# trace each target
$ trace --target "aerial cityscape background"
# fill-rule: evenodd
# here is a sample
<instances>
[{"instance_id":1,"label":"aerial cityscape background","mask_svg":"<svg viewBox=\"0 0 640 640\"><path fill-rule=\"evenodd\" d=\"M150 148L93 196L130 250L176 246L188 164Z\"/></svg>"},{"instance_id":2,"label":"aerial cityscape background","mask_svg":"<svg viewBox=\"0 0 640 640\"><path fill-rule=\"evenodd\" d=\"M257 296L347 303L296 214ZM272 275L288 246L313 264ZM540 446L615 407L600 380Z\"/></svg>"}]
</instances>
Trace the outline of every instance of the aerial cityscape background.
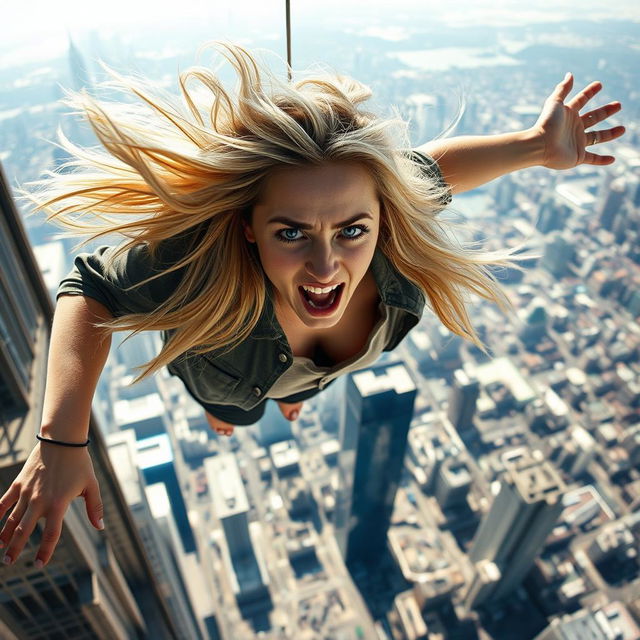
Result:
<instances>
[{"instance_id":1,"label":"aerial cityscape background","mask_svg":"<svg viewBox=\"0 0 640 640\"><path fill-rule=\"evenodd\" d=\"M259 424L236 428L232 438L217 437L179 380L165 371L132 387L135 366L147 361L160 349L159 337L148 332L127 341L117 333L94 399L90 449L105 505L105 531L98 532L88 523L81 499L73 502L52 561L40 571L33 564L41 530L36 531L16 564L0 567L0 638L357 639L631 640L640 638L640 9L633 2L539 2L528 8L519 2L292 3L293 70L319 65L356 77L373 89L369 110L408 118L415 147L445 132L465 107L451 135L499 133L527 128L535 122L545 98L569 70L575 75L574 92L596 79L604 84L592 107L619 100L624 108L605 125L625 124L626 135L593 151L617 156L610 167L581 166L561 173L532 167L455 197L445 213L462 225L463 238L493 250L525 242L533 255L524 270L497 273L518 311L512 318L486 302L474 301L472 318L492 357L450 333L431 311L393 352L385 353L374 367L349 375L305 403L300 418L289 424L272 402ZM87 124L61 104L65 88L92 92L106 77L98 59L125 75L142 74L177 96L178 74L194 64L216 64L209 49L196 59L200 44L223 38L263 51L264 59L285 78L285 2L181 2L179 16L150 3L112 1L104 15L91 3L21 3L2 10L7 36L0 44L0 493L6 492L34 444L42 402L50 325L58 282L70 271L76 243L17 198L16 190L70 159L54 143L58 127L79 146L98 144ZM99 96L112 100L130 98L102 91Z\"/></svg>"}]
</instances>

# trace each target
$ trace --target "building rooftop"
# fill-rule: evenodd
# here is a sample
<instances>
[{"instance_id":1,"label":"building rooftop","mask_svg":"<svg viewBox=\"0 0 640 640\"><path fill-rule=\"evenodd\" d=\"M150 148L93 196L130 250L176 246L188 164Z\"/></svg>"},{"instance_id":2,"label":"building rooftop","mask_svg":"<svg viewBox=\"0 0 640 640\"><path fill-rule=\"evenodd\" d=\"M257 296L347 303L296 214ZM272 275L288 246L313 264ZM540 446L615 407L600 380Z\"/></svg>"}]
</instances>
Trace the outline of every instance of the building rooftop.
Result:
<instances>
[{"instance_id":1,"label":"building rooftop","mask_svg":"<svg viewBox=\"0 0 640 640\"><path fill-rule=\"evenodd\" d=\"M288 467L291 465L299 464L300 460L300 452L294 440L287 440L273 444L268 448L275 468L280 469Z\"/></svg>"},{"instance_id":2,"label":"building rooftop","mask_svg":"<svg viewBox=\"0 0 640 640\"><path fill-rule=\"evenodd\" d=\"M164 482L159 482L146 486L146 494L153 517L158 518L166 517L167 515L172 514L169 496Z\"/></svg>"},{"instance_id":3,"label":"building rooftop","mask_svg":"<svg viewBox=\"0 0 640 640\"><path fill-rule=\"evenodd\" d=\"M493 382L499 381L509 388L515 399L520 403L526 403L535 397L535 393L509 358L501 357L477 366L476 371L476 375L483 386L486 386Z\"/></svg>"},{"instance_id":4,"label":"building rooftop","mask_svg":"<svg viewBox=\"0 0 640 640\"><path fill-rule=\"evenodd\" d=\"M129 400L118 400L114 405L114 415L116 420L119 425L133 423L163 415L165 411L165 406L159 393L153 393Z\"/></svg>"},{"instance_id":5,"label":"building rooftop","mask_svg":"<svg viewBox=\"0 0 640 640\"><path fill-rule=\"evenodd\" d=\"M140 476L136 463L135 454L136 446L135 433L132 428L123 431L112 433L106 436L109 457L124 495L127 504L132 507L141 503L143 498Z\"/></svg>"},{"instance_id":6,"label":"building rooftop","mask_svg":"<svg viewBox=\"0 0 640 640\"><path fill-rule=\"evenodd\" d=\"M161 434L138 440L136 444L137 448L137 463L140 469L144 469L172 462L174 458L170 440L168 434Z\"/></svg>"},{"instance_id":7,"label":"building rooftop","mask_svg":"<svg viewBox=\"0 0 640 640\"><path fill-rule=\"evenodd\" d=\"M555 189L557 194L568 204L574 209L588 209L592 208L595 202L595 197L587 190L586 185L581 181L575 180L558 183Z\"/></svg>"},{"instance_id":8,"label":"building rooftop","mask_svg":"<svg viewBox=\"0 0 640 640\"><path fill-rule=\"evenodd\" d=\"M214 509L217 516L220 520L249 510L248 501L235 456L229 453L206 458L204 464Z\"/></svg>"},{"instance_id":9,"label":"building rooftop","mask_svg":"<svg viewBox=\"0 0 640 640\"><path fill-rule=\"evenodd\" d=\"M404 364L399 363L383 367L377 367L374 369L368 369L353 375L353 380L361 395L364 397L386 391L393 390L398 394L402 394L416 389L415 384Z\"/></svg>"}]
</instances>

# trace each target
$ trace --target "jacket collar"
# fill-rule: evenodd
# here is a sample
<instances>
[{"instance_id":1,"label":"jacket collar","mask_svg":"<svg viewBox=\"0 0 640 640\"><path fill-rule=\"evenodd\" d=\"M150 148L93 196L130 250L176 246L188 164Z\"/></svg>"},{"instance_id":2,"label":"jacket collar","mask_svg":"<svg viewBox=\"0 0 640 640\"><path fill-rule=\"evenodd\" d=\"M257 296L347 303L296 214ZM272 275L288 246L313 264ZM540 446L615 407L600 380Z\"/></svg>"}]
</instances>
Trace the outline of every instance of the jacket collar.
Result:
<instances>
[{"instance_id":1,"label":"jacket collar","mask_svg":"<svg viewBox=\"0 0 640 640\"><path fill-rule=\"evenodd\" d=\"M380 248L376 247L370 267L378 288L380 298L385 305L400 308L420 318L425 305L425 298L421 290L398 271L384 254ZM263 310L258 322L251 334L251 338L262 339L277 339L285 335L275 315L273 285L265 275L266 296Z\"/></svg>"}]
</instances>

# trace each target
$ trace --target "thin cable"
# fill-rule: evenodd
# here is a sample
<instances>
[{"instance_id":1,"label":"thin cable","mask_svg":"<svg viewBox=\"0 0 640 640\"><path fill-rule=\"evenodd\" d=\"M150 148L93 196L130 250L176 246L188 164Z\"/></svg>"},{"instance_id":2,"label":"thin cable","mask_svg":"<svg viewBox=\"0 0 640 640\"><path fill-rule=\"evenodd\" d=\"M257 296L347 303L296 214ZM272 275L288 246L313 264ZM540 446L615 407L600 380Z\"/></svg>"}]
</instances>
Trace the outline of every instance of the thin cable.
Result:
<instances>
[{"instance_id":1,"label":"thin cable","mask_svg":"<svg viewBox=\"0 0 640 640\"><path fill-rule=\"evenodd\" d=\"M290 0L286 0L286 28L287 50L287 57L288 71L287 69L288 80L291 81L292 79L292 70L291 47L291 31L290 8Z\"/></svg>"}]
</instances>

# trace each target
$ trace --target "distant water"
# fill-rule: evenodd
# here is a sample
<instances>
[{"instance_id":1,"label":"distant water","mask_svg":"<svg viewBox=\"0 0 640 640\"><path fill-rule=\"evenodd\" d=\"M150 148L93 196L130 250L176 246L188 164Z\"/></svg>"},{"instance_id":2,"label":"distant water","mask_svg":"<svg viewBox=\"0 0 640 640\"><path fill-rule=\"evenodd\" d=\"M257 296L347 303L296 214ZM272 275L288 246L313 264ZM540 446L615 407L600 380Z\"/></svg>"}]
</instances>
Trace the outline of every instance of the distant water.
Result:
<instances>
[{"instance_id":1,"label":"distant water","mask_svg":"<svg viewBox=\"0 0 640 640\"><path fill-rule=\"evenodd\" d=\"M396 58L408 66L423 70L436 71L446 71L452 68L476 68L486 66L506 65L511 66L520 65L521 62L507 55L495 52L488 48L456 47L408 51L390 52L388 56Z\"/></svg>"}]
</instances>

